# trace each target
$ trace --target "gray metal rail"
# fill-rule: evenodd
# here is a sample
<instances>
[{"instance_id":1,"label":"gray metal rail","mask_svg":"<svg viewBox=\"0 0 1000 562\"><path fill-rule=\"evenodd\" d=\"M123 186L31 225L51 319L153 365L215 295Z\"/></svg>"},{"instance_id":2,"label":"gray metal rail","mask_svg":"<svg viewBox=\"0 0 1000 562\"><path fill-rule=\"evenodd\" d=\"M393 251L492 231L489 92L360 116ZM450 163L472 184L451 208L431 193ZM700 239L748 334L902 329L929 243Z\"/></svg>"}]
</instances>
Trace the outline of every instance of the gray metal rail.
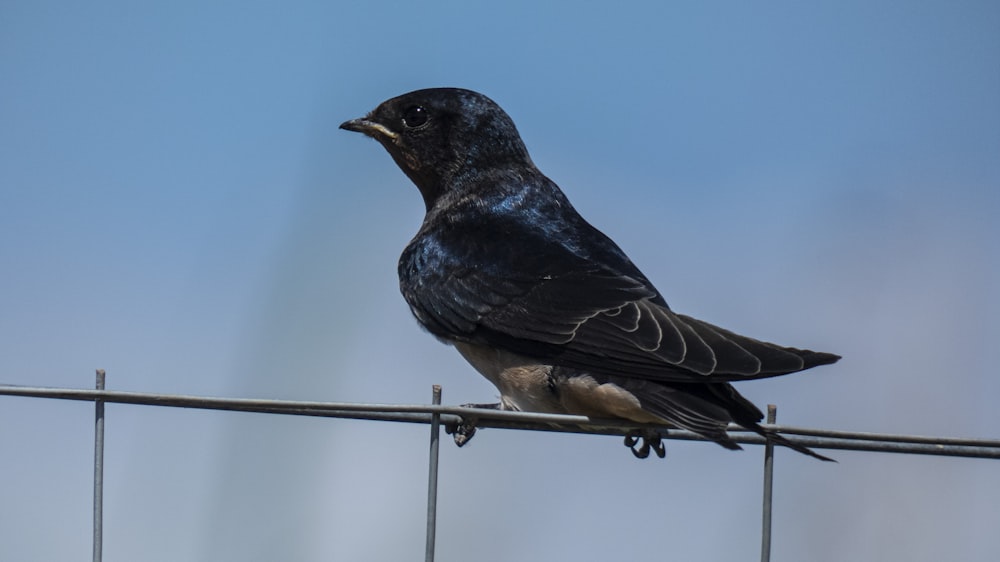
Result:
<instances>
[{"instance_id":1,"label":"gray metal rail","mask_svg":"<svg viewBox=\"0 0 1000 562\"><path fill-rule=\"evenodd\" d=\"M609 435L623 435L638 428L655 430L665 439L690 440L705 440L692 432L655 426L644 426L613 420L596 420L581 416L502 411L441 405L441 387L434 385L431 405L400 405L232 398L112 391L104 390L105 372L98 369L96 390L0 385L0 395L95 402L94 503L94 530L93 561L100 562L102 554L102 525L105 404L112 403L338 418L429 424L430 428L426 543L425 561L434 561L440 427L472 421L477 427ZM769 405L767 423L763 427L781 434L790 441L813 448L995 459L1000 459L1000 439L973 439L829 430L775 424L776 407ZM774 447L768 439L732 424L729 429L732 439L738 443L765 445L764 466L761 561L768 562L770 558Z\"/></svg>"}]
</instances>

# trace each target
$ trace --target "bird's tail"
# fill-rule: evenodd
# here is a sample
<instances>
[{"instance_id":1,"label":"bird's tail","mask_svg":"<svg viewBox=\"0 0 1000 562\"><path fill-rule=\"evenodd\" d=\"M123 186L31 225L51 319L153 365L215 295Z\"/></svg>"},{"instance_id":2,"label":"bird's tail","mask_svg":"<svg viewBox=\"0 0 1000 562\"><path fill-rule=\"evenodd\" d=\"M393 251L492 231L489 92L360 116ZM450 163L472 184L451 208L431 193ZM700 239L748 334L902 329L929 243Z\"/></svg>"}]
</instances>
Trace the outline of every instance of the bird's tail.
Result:
<instances>
[{"instance_id":1,"label":"bird's tail","mask_svg":"<svg viewBox=\"0 0 1000 562\"><path fill-rule=\"evenodd\" d=\"M755 427L749 427L754 431L777 444L791 449L801 453L823 461L832 462L837 462L835 459L822 455L805 446L793 442L776 432L764 428L755 423Z\"/></svg>"},{"instance_id":2,"label":"bird's tail","mask_svg":"<svg viewBox=\"0 0 1000 562\"><path fill-rule=\"evenodd\" d=\"M628 388L640 401L644 410L661 418L678 427L691 431L728 449L742 449L728 434L727 427L732 422L755 432L777 444L824 461L837 462L832 459L791 441L774 431L760 426L764 416L762 412L728 383L697 384L675 383L653 383L644 380L644 384Z\"/></svg>"}]
</instances>

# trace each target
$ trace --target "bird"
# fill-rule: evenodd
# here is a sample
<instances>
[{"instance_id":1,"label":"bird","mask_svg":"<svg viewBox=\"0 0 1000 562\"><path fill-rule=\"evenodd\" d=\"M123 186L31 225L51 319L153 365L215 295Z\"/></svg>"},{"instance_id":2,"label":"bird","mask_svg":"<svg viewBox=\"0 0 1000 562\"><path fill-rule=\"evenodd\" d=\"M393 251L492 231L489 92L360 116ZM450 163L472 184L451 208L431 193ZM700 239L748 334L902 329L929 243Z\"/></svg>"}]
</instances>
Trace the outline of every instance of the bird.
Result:
<instances>
[{"instance_id":1,"label":"bird","mask_svg":"<svg viewBox=\"0 0 1000 562\"><path fill-rule=\"evenodd\" d=\"M779 376L839 361L839 355L781 346L745 336L671 310L663 296L618 245L579 215L559 186L537 169L511 117L497 103L481 93L461 88L432 88L413 91L384 101L363 117L345 121L339 128L363 134L379 142L421 194L426 211L421 225L398 261L399 288L414 317L427 332L454 348L500 392L498 404L468 405L506 410L578 415L685 429L729 449L741 449L726 431L731 422L799 452L823 460L832 460L759 425L764 414L732 386L733 382ZM658 432L635 430L626 435L625 443L637 457L666 454ZM452 431L459 447L475 432L474 423Z\"/></svg>"}]
</instances>

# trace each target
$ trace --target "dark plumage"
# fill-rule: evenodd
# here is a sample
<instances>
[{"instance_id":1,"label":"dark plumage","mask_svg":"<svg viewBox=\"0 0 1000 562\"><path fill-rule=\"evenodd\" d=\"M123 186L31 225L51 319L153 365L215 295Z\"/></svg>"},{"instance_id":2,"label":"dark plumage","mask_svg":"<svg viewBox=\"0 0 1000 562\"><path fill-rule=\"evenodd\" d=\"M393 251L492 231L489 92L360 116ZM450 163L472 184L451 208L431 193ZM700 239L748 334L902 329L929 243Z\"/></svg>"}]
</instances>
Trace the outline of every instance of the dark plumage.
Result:
<instances>
[{"instance_id":1,"label":"dark plumage","mask_svg":"<svg viewBox=\"0 0 1000 562\"><path fill-rule=\"evenodd\" d=\"M580 217L558 186L536 169L511 119L498 105L483 95L466 89L419 90L385 101L366 117L345 122L341 128L366 134L381 143L422 194L426 209L423 225L399 258L400 290L420 324L443 341L452 344L501 391L501 408L622 418L640 422L669 423L695 432L728 448L739 448L726 434L727 423L734 422L762 434L762 413L728 382L781 375L838 361L837 355L779 346L747 337L672 311L656 288L615 243ZM775 441L807 454L824 458L775 434Z\"/></svg>"}]
</instances>

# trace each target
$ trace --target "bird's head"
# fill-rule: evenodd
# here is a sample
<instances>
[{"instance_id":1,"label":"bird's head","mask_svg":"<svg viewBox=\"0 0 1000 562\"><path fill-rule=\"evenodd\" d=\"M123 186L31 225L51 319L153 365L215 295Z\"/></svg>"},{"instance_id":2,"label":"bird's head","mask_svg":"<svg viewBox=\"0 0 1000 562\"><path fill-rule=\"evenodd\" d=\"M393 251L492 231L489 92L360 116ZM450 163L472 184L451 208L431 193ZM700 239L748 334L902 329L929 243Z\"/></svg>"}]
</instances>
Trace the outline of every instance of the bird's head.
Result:
<instances>
[{"instance_id":1,"label":"bird's head","mask_svg":"<svg viewBox=\"0 0 1000 562\"><path fill-rule=\"evenodd\" d=\"M468 90L452 88L437 88L414 91L385 101L365 117L347 121L339 126L343 129L362 133L379 141L422 193L426 205L429 210L441 195L473 176L509 166L534 166L512 120L497 104L484 95Z\"/></svg>"}]
</instances>

